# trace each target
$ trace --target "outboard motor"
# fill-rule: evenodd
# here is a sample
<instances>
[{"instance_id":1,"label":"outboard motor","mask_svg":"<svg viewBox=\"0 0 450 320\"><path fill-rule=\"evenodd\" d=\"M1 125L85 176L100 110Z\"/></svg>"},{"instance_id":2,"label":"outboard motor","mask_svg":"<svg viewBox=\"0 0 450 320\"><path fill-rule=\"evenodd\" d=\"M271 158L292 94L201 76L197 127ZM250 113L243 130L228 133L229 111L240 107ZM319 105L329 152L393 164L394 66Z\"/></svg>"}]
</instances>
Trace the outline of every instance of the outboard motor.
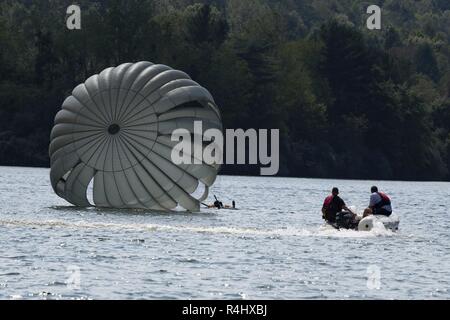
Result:
<instances>
[{"instance_id":1,"label":"outboard motor","mask_svg":"<svg viewBox=\"0 0 450 320\"><path fill-rule=\"evenodd\" d=\"M338 212L336 215L336 225L338 228L349 229L354 229L358 226L357 225L354 220L353 215L352 213L345 211L341 211L343 212Z\"/></svg>"}]
</instances>

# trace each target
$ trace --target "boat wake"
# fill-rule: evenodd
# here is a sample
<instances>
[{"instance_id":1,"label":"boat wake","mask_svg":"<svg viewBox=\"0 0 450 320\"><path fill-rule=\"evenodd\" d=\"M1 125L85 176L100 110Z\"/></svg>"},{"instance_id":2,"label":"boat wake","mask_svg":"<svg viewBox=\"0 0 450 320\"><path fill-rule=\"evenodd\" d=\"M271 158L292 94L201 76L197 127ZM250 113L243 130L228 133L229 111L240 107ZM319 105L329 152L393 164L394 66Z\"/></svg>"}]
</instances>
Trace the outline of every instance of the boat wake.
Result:
<instances>
[{"instance_id":1,"label":"boat wake","mask_svg":"<svg viewBox=\"0 0 450 320\"><path fill-rule=\"evenodd\" d=\"M138 223L134 224L112 223L77 221L45 220L41 221L33 220L0 220L0 226L23 228L64 228L80 230L85 229L97 229L137 231L144 232L173 232L177 233L181 232L214 234L233 235L245 237L246 236L258 236L275 238L284 237L307 236L346 238L363 238L383 236L393 236L396 234L390 230L385 229L381 223L370 231L338 230L328 225L324 225L318 228L312 229L301 229L290 227L274 229L265 229L246 227L208 226L188 226Z\"/></svg>"},{"instance_id":2,"label":"boat wake","mask_svg":"<svg viewBox=\"0 0 450 320\"><path fill-rule=\"evenodd\" d=\"M363 238L384 236L385 237L395 236L397 234L391 230L386 228L382 223L376 223L370 231L360 231L348 229L342 229L338 230L331 226L327 224L322 225L317 232L317 235L329 237L348 238Z\"/></svg>"}]
</instances>

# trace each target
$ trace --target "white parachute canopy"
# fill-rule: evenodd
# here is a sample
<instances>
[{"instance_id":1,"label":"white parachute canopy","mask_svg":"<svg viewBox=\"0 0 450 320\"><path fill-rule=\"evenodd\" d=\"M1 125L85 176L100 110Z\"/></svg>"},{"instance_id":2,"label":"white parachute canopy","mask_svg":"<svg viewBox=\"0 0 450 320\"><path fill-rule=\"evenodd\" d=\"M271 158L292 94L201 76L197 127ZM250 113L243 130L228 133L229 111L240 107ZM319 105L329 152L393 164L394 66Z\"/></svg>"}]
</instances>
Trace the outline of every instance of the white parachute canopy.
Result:
<instances>
[{"instance_id":1,"label":"white parachute canopy","mask_svg":"<svg viewBox=\"0 0 450 320\"><path fill-rule=\"evenodd\" d=\"M105 70L98 75L93 76L73 90L72 95L65 100L55 119L55 125L52 131L49 152L51 159L51 168L50 177L53 188L58 195L74 205L84 207L93 206L111 208L137 208L157 210L171 210L179 206L190 211L199 211L200 203L207 198L209 188L215 181L220 165L201 164L174 164L171 159L172 148L179 142L171 141L171 134L175 129L184 128L194 134L194 121L202 121L204 130L212 128L222 130L221 114L210 93L184 73L163 65L146 62L124 64ZM88 201L87 190L93 178L93 205ZM202 186L205 192L198 198L193 197Z\"/></svg>"}]
</instances>

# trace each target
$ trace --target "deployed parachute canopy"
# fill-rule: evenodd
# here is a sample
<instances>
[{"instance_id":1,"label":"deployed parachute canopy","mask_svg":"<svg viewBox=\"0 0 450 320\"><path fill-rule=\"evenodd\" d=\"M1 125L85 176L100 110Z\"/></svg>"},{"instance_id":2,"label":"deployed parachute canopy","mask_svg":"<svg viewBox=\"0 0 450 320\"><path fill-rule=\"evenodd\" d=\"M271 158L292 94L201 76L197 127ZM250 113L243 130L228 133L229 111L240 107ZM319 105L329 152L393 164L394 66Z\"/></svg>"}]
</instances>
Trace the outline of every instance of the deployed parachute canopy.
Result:
<instances>
[{"instance_id":1,"label":"deployed parachute canopy","mask_svg":"<svg viewBox=\"0 0 450 320\"><path fill-rule=\"evenodd\" d=\"M214 183L220 166L203 163L175 165L171 159L171 152L177 142L171 141L171 133L178 128L186 128L193 134L194 121L202 121L204 127L222 130L222 124L219 110L209 92L191 79L187 74L164 65L154 64L149 62L125 63L105 70L98 75L94 75L74 89L71 96L65 100L55 119L55 125L52 131L50 148L51 166L50 178L54 191L60 196L76 206L88 207L94 205L99 207L116 208L137 208L157 210L170 210L180 206L189 211L199 211L201 201L207 199L209 187ZM93 205L87 198L88 187L93 179ZM203 183L204 193L199 198L193 197Z\"/></svg>"}]
</instances>

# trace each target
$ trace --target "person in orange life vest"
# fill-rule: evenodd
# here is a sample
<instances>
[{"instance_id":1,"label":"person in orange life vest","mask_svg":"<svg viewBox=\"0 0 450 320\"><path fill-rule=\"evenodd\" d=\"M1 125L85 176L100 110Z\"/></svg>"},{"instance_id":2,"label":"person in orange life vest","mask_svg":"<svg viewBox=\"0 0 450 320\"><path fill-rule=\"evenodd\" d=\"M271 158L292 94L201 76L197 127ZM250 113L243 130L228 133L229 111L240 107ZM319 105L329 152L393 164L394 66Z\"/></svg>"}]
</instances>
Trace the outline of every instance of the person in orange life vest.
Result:
<instances>
[{"instance_id":1,"label":"person in orange life vest","mask_svg":"<svg viewBox=\"0 0 450 320\"><path fill-rule=\"evenodd\" d=\"M390 216L392 213L391 199L384 193L383 192L379 192L377 187L373 186L371 189L371 193L369 206L364 212L364 217L368 216L369 215L379 215Z\"/></svg>"},{"instance_id":2,"label":"person in orange life vest","mask_svg":"<svg viewBox=\"0 0 450 320\"><path fill-rule=\"evenodd\" d=\"M327 221L332 223L336 222L336 217L337 213L342 212L342 210L345 210L349 212L354 215L354 219L357 216L348 208L343 200L339 196L339 189L335 187L332 190L332 194L325 199L323 205L322 209L323 219Z\"/></svg>"}]
</instances>

